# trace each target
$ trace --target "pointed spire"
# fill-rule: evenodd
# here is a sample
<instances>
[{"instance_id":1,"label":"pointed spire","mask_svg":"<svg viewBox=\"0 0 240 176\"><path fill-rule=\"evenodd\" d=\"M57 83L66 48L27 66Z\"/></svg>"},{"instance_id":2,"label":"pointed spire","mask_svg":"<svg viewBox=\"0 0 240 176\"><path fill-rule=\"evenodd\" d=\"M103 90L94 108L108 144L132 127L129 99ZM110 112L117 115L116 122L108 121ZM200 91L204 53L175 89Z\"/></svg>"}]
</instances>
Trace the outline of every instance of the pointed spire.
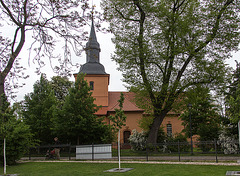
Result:
<instances>
[{"instance_id":1,"label":"pointed spire","mask_svg":"<svg viewBox=\"0 0 240 176\"><path fill-rule=\"evenodd\" d=\"M91 29L89 39L86 45L85 52L86 50L86 63L83 65L81 67L79 73L89 74L106 75L105 69L103 65L100 62L99 55L100 57L100 46L98 42L97 41L94 25L94 21L92 18L92 22Z\"/></svg>"},{"instance_id":2,"label":"pointed spire","mask_svg":"<svg viewBox=\"0 0 240 176\"><path fill-rule=\"evenodd\" d=\"M83 65L81 67L79 73L89 74L106 75L105 69L103 65L100 62L100 58L99 60L100 54L100 46L98 42L97 41L96 33L95 32L93 14L93 8L92 11L92 21L90 34L89 39L86 45L85 52L86 50L86 63ZM94 6L93 7L94 9Z\"/></svg>"},{"instance_id":3,"label":"pointed spire","mask_svg":"<svg viewBox=\"0 0 240 176\"><path fill-rule=\"evenodd\" d=\"M86 45L86 56L87 54L86 62L99 62L100 45L99 44L97 41L95 30L93 19L92 20L91 30L90 34L89 39Z\"/></svg>"}]
</instances>

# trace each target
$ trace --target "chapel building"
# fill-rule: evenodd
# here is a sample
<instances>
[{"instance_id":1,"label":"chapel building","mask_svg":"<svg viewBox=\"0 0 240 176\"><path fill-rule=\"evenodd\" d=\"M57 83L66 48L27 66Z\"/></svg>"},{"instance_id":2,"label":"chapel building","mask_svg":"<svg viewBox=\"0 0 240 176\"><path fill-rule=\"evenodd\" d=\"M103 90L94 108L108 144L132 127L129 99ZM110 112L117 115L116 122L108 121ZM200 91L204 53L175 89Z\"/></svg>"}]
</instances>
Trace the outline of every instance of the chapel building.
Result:
<instances>
[{"instance_id":1,"label":"chapel building","mask_svg":"<svg viewBox=\"0 0 240 176\"><path fill-rule=\"evenodd\" d=\"M110 83L110 74L105 72L105 68L100 62L100 54L101 50L96 35L93 20L92 22L90 36L85 48L86 54L86 63L81 66L79 73L85 73L85 80L88 82L91 89L92 95L95 99L95 104L102 107L96 113L97 116L104 116L106 117L106 121L109 125L110 121L107 118L110 115L115 115L115 108L118 108L118 101L120 97L121 92L111 91L107 90ZM139 132L143 131L139 126L138 122L142 117L147 116L143 109L138 108L134 102L134 93L130 92L123 92L125 100L124 99L123 109L126 116L126 125L121 130L121 143L128 143L128 139L134 129L135 129ZM180 114L173 113L169 113L165 118L162 124L166 133L170 135L177 133L180 133L183 129L182 122L179 118ZM74 74L76 80L77 74L78 73Z\"/></svg>"}]
</instances>

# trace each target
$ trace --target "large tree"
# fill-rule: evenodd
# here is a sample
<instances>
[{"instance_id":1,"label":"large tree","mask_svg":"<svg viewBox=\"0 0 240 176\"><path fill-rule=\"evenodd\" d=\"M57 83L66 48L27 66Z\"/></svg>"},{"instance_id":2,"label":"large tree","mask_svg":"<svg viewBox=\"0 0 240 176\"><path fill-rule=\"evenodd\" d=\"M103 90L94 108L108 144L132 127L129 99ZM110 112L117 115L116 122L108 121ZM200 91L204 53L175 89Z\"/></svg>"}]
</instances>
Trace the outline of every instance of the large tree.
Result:
<instances>
[{"instance_id":1,"label":"large tree","mask_svg":"<svg viewBox=\"0 0 240 176\"><path fill-rule=\"evenodd\" d=\"M239 122L240 118L240 63L236 61L236 69L233 73L232 75L232 79L230 83L230 84L226 93L226 101L225 106L226 104L226 114L231 121L237 123L235 122Z\"/></svg>"},{"instance_id":2,"label":"large tree","mask_svg":"<svg viewBox=\"0 0 240 176\"><path fill-rule=\"evenodd\" d=\"M69 89L72 87L73 83L74 82L69 81L67 77L55 76L53 78L52 76L50 83L56 97L60 106L64 103L65 99L65 98L68 94L69 93Z\"/></svg>"},{"instance_id":3,"label":"large tree","mask_svg":"<svg viewBox=\"0 0 240 176\"><path fill-rule=\"evenodd\" d=\"M95 113L98 109L98 105L94 104L94 99L92 96L92 92L90 92L90 88L86 80L84 80L84 74L78 74L74 87L69 89L69 93L66 97L63 105L61 109L57 109L54 116L54 128L61 141L65 143L68 142L79 145L80 144L107 143L112 142L113 138L112 132L112 128L108 125L107 125L102 121L103 119L96 116Z\"/></svg>"},{"instance_id":4,"label":"large tree","mask_svg":"<svg viewBox=\"0 0 240 176\"><path fill-rule=\"evenodd\" d=\"M53 115L57 105L57 98L56 98L52 87L51 86L50 82L46 79L46 75L42 74L39 81L36 82L33 87L34 91L26 95L25 96L25 100L23 110L24 108L23 115L23 119L26 124L29 125L32 132L35 136L36 139L40 140L41 144L48 144L52 142L53 140L54 134L52 128L53 130Z\"/></svg>"},{"instance_id":5,"label":"large tree","mask_svg":"<svg viewBox=\"0 0 240 176\"><path fill-rule=\"evenodd\" d=\"M190 134L194 135L198 135L198 140L201 141L205 141L217 139L219 134L221 121L220 108L219 106L215 105L215 99L211 93L209 88L205 86L196 86L189 90L185 93L185 108L186 108L183 114L181 114L181 119L183 120L183 124L185 127L184 131L189 138ZM191 117L191 130L190 127L190 115ZM191 107L188 106L191 105Z\"/></svg>"},{"instance_id":6,"label":"large tree","mask_svg":"<svg viewBox=\"0 0 240 176\"><path fill-rule=\"evenodd\" d=\"M36 81L33 87L34 91L30 93L25 96L25 101L18 105L23 110L18 113L19 117L23 116L24 121L29 125L32 131L35 135L35 138L41 141L42 144L48 144L52 142L53 138L56 134L54 130L54 113L58 107L61 109L64 103L65 98L68 94L68 91L72 84L72 82L65 77L56 76L52 77L51 81L48 81L45 74L42 74L39 81ZM17 104L14 105L17 106Z\"/></svg>"},{"instance_id":7,"label":"large tree","mask_svg":"<svg viewBox=\"0 0 240 176\"><path fill-rule=\"evenodd\" d=\"M7 97L3 94L1 97L3 102L3 106L0 107L0 152L0 163L6 162L10 165L11 164L15 164L17 159L18 160L27 152L30 147L33 147L36 141L33 139L33 135L30 130L30 127L23 122L21 118L16 116L14 113L14 108L10 107L10 103L7 101ZM4 163L5 167L6 167L6 163ZM6 171L6 168L4 170Z\"/></svg>"},{"instance_id":8,"label":"large tree","mask_svg":"<svg viewBox=\"0 0 240 176\"><path fill-rule=\"evenodd\" d=\"M114 35L113 41L116 47L115 54L112 58L119 64L119 70L123 71L124 81L131 86L135 86L136 92L144 92L147 96L153 112L154 119L149 132L148 143L156 143L158 130L163 120L183 91L194 85L201 84L212 84L220 81L225 71L224 60L230 57L230 51L237 50L239 42L239 14L240 0L223 0L219 1L211 0L121 0L103 0L102 7L103 5L105 18L110 22L110 29Z\"/></svg>"},{"instance_id":9,"label":"large tree","mask_svg":"<svg viewBox=\"0 0 240 176\"><path fill-rule=\"evenodd\" d=\"M71 54L70 46L73 46L73 50L79 53L81 43L85 38L85 34L82 30L83 26L86 25L86 19L91 14L86 11L89 7L87 2L89 0L75 0L71 1L51 0L0 0L0 18L1 22L0 45L0 95L4 93L4 89L6 89L6 82L7 78L12 79L21 69L21 59L16 62L21 51L27 40L33 41L29 48L30 54L32 50L36 53L31 55L31 59L36 63L38 63L40 69L45 63L44 58L57 58L59 64L54 69L54 71L69 74L69 68L66 67L71 61ZM56 45L57 41L62 41L63 49L59 49L60 46ZM15 88L18 82L14 82L14 86Z\"/></svg>"}]
</instances>

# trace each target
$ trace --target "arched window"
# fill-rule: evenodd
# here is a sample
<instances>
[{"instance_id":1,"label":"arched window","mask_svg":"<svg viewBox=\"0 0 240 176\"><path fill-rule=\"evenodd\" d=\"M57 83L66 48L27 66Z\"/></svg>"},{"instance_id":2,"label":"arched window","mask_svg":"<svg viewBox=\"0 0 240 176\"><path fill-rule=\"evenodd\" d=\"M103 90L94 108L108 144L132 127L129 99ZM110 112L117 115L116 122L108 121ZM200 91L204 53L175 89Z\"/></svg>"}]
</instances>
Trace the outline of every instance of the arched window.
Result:
<instances>
[{"instance_id":1,"label":"arched window","mask_svg":"<svg viewBox=\"0 0 240 176\"><path fill-rule=\"evenodd\" d=\"M92 81L89 82L90 90L94 90L94 82Z\"/></svg>"},{"instance_id":2,"label":"arched window","mask_svg":"<svg viewBox=\"0 0 240 176\"><path fill-rule=\"evenodd\" d=\"M172 124L168 123L167 126L167 134L169 137L172 136Z\"/></svg>"},{"instance_id":3,"label":"arched window","mask_svg":"<svg viewBox=\"0 0 240 176\"><path fill-rule=\"evenodd\" d=\"M129 131L124 131L123 135L124 139L124 143L129 143L129 138L131 134L131 132Z\"/></svg>"}]
</instances>

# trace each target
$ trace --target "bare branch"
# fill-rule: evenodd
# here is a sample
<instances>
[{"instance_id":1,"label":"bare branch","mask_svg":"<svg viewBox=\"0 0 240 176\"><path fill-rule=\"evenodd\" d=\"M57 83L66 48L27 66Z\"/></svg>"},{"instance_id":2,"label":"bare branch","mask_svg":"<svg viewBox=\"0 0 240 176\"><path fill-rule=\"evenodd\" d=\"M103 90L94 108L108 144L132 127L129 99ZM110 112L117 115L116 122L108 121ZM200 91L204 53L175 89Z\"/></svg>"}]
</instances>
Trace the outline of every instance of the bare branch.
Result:
<instances>
[{"instance_id":1,"label":"bare branch","mask_svg":"<svg viewBox=\"0 0 240 176\"><path fill-rule=\"evenodd\" d=\"M7 16L8 14L9 16L14 23L18 26L19 26L22 24L18 22L14 17L12 13L8 7L7 7L3 1L4 0L0 0L1 3L3 7L7 12Z\"/></svg>"}]
</instances>

